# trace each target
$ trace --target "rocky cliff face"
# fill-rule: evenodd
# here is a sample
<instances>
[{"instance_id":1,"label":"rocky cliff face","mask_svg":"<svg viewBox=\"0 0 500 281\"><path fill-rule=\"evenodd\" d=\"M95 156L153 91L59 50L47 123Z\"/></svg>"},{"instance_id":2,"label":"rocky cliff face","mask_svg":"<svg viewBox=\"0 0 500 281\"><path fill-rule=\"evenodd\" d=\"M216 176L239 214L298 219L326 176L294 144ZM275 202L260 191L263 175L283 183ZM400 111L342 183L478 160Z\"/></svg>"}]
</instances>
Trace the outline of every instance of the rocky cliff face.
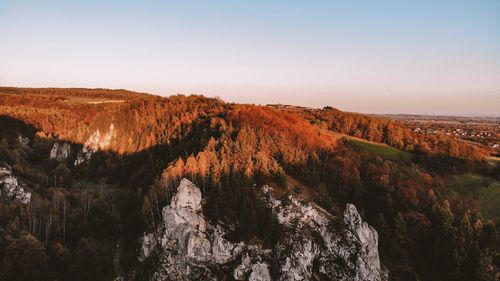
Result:
<instances>
[{"instance_id":1,"label":"rocky cliff face","mask_svg":"<svg viewBox=\"0 0 500 281\"><path fill-rule=\"evenodd\" d=\"M29 204L31 197L31 193L26 191L21 185L18 180L18 179L14 174L10 166L4 163L0 164L0 197L4 198L10 201L15 201L19 202L23 204Z\"/></svg>"},{"instance_id":2,"label":"rocky cliff face","mask_svg":"<svg viewBox=\"0 0 500 281\"><path fill-rule=\"evenodd\" d=\"M336 227L334 223L335 217L314 203L308 202L301 202L289 194L286 203L275 198L270 187L265 186L263 189L264 199L276 215L278 219L285 227L285 235L276 247L275 252L278 262L279 280L309 280L313 279L326 280L387 280L387 271L381 267L378 252L378 236L376 231L365 222L363 222L355 206L351 204L347 204L343 217L344 227Z\"/></svg>"},{"instance_id":3,"label":"rocky cliff face","mask_svg":"<svg viewBox=\"0 0 500 281\"><path fill-rule=\"evenodd\" d=\"M74 163L75 166L81 165L83 163L91 159L92 155L98 150L103 150L109 148L112 140L116 137L116 132L114 124L110 124L108 132L101 134L100 130L98 129L88 138L84 145L82 149L77 155L77 157Z\"/></svg>"},{"instance_id":4,"label":"rocky cliff face","mask_svg":"<svg viewBox=\"0 0 500 281\"><path fill-rule=\"evenodd\" d=\"M67 159L71 153L71 147L69 143L59 143L55 142L50 152L49 158L51 159L55 159L58 161L63 161Z\"/></svg>"},{"instance_id":5,"label":"rocky cliff face","mask_svg":"<svg viewBox=\"0 0 500 281\"><path fill-rule=\"evenodd\" d=\"M163 222L156 233L146 235L142 240L142 247L140 259L142 262L153 254L160 256L158 269L154 269L153 280L183 280L187 279L194 280L215 280L216 277L209 267L224 264L236 258L243 250L243 244L233 244L223 238L224 233L221 227L209 225L202 214L201 205L201 191L188 180L182 179L177 192L170 204L162 210Z\"/></svg>"},{"instance_id":6,"label":"rocky cliff face","mask_svg":"<svg viewBox=\"0 0 500 281\"><path fill-rule=\"evenodd\" d=\"M270 187L264 186L260 191L262 198L273 211L284 228L285 233L274 249L263 249L258 245L239 243L231 243L224 238L225 230L221 225L212 225L207 222L201 211L201 193L197 187L184 178L170 204L163 209L163 222L154 233L147 234L142 238L140 260L144 263L155 257L158 262L151 268L153 280L215 280L232 278L239 280L351 280L359 281L386 280L389 275L380 263L378 251L378 236L376 231L362 220L354 205L348 203L343 216L343 227L334 227L335 217L313 203L301 202L289 194L286 202L275 198Z\"/></svg>"},{"instance_id":7,"label":"rocky cliff face","mask_svg":"<svg viewBox=\"0 0 500 281\"><path fill-rule=\"evenodd\" d=\"M20 136L19 134L18 139L19 144L20 144L25 147L29 145L30 141L28 137L23 137L21 134Z\"/></svg>"}]
</instances>

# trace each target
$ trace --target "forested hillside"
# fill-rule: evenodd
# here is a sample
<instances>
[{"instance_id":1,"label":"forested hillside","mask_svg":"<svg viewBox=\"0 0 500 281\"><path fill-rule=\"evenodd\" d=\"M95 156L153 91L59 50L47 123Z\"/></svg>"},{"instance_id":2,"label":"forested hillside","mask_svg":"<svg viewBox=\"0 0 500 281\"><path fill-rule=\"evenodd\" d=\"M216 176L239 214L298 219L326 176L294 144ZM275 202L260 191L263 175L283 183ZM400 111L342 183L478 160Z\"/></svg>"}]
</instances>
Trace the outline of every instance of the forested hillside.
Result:
<instances>
[{"instance_id":1,"label":"forested hillside","mask_svg":"<svg viewBox=\"0 0 500 281\"><path fill-rule=\"evenodd\" d=\"M0 280L107 280L137 267L139 239L142 234L156 229L161 219L162 207L169 203L181 178L188 178L202 190L204 215L211 221L231 226L226 238L232 241L257 241L267 249L273 249L283 233L274 215L255 193L255 186L270 185L281 195L292 194L318 205L335 216L341 216L345 203L354 203L368 222L378 231L381 260L389 269L390 280L498 280L500 245L497 226L500 222L497 200L500 177L500 164L485 161L480 148L446 136L419 136L403 125L394 121L341 111L332 108L314 109L291 107L230 104L220 100L201 96L181 96L162 97L121 90L91 89L37 89L0 87ZM28 202L19 199L21 189L31 196ZM481 182L471 181L469 177L479 177Z\"/></svg>"}]
</instances>

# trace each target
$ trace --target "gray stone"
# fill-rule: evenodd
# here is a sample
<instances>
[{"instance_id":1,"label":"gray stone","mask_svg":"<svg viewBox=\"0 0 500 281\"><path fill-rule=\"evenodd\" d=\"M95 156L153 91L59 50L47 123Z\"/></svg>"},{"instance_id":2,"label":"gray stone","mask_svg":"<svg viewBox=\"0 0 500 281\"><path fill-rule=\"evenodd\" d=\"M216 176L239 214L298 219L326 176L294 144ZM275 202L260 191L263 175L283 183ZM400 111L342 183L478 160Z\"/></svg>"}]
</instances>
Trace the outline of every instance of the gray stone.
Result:
<instances>
[{"instance_id":1,"label":"gray stone","mask_svg":"<svg viewBox=\"0 0 500 281\"><path fill-rule=\"evenodd\" d=\"M13 173L11 167L5 164L0 168L0 196L6 198L7 200L19 202L23 204L28 204L31 199L31 193L24 190L24 189L20 184L17 178Z\"/></svg>"},{"instance_id":2,"label":"gray stone","mask_svg":"<svg viewBox=\"0 0 500 281\"><path fill-rule=\"evenodd\" d=\"M285 203L274 197L272 188L264 186L261 193L261 198L273 212L286 232L273 250L264 250L258 245L248 245L244 243L231 243L224 238L225 230L220 224L213 226L208 223L202 213L202 198L200 190L187 179L183 179L171 201L162 211L163 221L155 233L148 234L143 237L139 260L143 261L154 253L159 257L159 266L153 269L153 280L216 280L216 273L211 271L216 268L219 275L222 271L236 280L271 281L270 267L277 273L277 280L311 280L314 276L332 280L376 281L388 279L388 272L380 263L378 251L378 233L362 219L354 205L347 204L343 217L343 222L346 226L344 230L333 228L334 216L314 203L301 201L290 194ZM241 261L235 265L236 260Z\"/></svg>"},{"instance_id":3,"label":"gray stone","mask_svg":"<svg viewBox=\"0 0 500 281\"><path fill-rule=\"evenodd\" d=\"M58 161L63 161L67 159L71 153L71 148L70 144L66 143L59 143L55 142L51 150L49 158L51 159L55 159Z\"/></svg>"}]
</instances>

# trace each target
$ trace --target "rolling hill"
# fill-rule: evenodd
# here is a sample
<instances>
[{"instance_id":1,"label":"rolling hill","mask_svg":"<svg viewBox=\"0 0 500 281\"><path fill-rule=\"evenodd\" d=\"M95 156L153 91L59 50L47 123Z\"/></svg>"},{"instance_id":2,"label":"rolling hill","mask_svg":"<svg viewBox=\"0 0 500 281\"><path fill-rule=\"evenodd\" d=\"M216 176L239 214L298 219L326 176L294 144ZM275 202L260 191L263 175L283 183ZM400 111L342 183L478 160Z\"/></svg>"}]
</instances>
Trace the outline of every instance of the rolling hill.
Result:
<instances>
[{"instance_id":1,"label":"rolling hill","mask_svg":"<svg viewBox=\"0 0 500 281\"><path fill-rule=\"evenodd\" d=\"M53 280L107 280L114 278L191 280L208 278L244 280L254 278L288 280L295 274L306 280L480 280L485 276L495 277L499 258L498 233L498 165L487 161L478 147L443 136L425 137L415 135L405 125L389 120L330 108L316 109L289 106L234 104L197 95L163 97L121 90L94 89L22 88L1 87L0 95L0 279L13 280L20 270L26 273L22 279ZM177 223L179 213L187 224ZM31 256L22 256L24 252L36 253Z\"/></svg>"}]
</instances>

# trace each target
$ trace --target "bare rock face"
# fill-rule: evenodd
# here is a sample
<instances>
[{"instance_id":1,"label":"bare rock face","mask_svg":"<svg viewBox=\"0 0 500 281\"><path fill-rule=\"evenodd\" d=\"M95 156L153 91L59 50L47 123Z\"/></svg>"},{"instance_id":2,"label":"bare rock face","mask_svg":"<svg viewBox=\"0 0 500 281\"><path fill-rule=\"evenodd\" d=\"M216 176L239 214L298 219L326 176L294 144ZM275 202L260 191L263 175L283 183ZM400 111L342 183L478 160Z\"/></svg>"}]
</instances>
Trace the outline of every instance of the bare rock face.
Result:
<instances>
[{"instance_id":1,"label":"bare rock face","mask_svg":"<svg viewBox=\"0 0 500 281\"><path fill-rule=\"evenodd\" d=\"M252 270L248 280L251 281L266 281L271 280L271 278L269 270L269 266L265 263L257 263L252 266Z\"/></svg>"},{"instance_id":2,"label":"bare rock face","mask_svg":"<svg viewBox=\"0 0 500 281\"><path fill-rule=\"evenodd\" d=\"M25 191L23 187L19 183L17 177L13 173L11 167L6 164L2 164L0 168L0 197L6 198L7 200L19 202L23 204L29 204L31 197L31 193Z\"/></svg>"},{"instance_id":3,"label":"bare rock face","mask_svg":"<svg viewBox=\"0 0 500 281\"><path fill-rule=\"evenodd\" d=\"M280 274L278 280L311 280L313 276L320 277L326 280L351 280L362 281L387 279L387 271L381 267L378 252L378 236L376 230L363 221L354 205L348 204L344 213L343 223L348 227L344 230L335 228L333 222L335 217L322 208L311 202L301 202L289 194L286 203L273 197L271 187L263 187L264 199L273 210L280 222L285 226L286 234L276 247L276 257Z\"/></svg>"},{"instance_id":4,"label":"bare rock face","mask_svg":"<svg viewBox=\"0 0 500 281\"><path fill-rule=\"evenodd\" d=\"M103 134L98 130L95 131L88 139L85 144L85 146L91 150L95 151L99 149L104 150L102 149L107 149L110 145L112 140L116 135L114 124L110 124L108 132Z\"/></svg>"},{"instance_id":5,"label":"bare rock face","mask_svg":"<svg viewBox=\"0 0 500 281\"><path fill-rule=\"evenodd\" d=\"M100 130L98 129L87 139L82 150L78 153L77 158L74 163L75 166L78 166L91 159L92 155L97 151L107 149L111 144L112 139L116 137L116 132L114 124L110 124L109 130L107 133L101 134Z\"/></svg>"},{"instance_id":6,"label":"bare rock face","mask_svg":"<svg viewBox=\"0 0 500 281\"><path fill-rule=\"evenodd\" d=\"M378 234L376 230L367 223L363 221L356 208L353 204L347 204L344 214L343 221L354 236L361 245L361 253L358 257L357 264L359 277L365 280L374 280L372 278L378 278L377 272L381 273L381 278L384 278L385 270L381 270L378 248Z\"/></svg>"},{"instance_id":7,"label":"bare rock face","mask_svg":"<svg viewBox=\"0 0 500 281\"><path fill-rule=\"evenodd\" d=\"M30 141L28 137L24 137L21 135L19 135L18 138L19 145L20 144L23 146L27 146L29 145Z\"/></svg>"},{"instance_id":8,"label":"bare rock face","mask_svg":"<svg viewBox=\"0 0 500 281\"><path fill-rule=\"evenodd\" d=\"M140 257L140 261L145 262L151 257L158 256L158 261L153 268L152 280L218 280L222 275L226 279L263 281L274 280L334 280L375 281L388 279L388 273L380 263L378 251L378 233L362 219L354 205L348 203L340 223L337 218L312 202L302 202L290 195L284 200L275 199L271 187L264 186L261 191L261 198L272 210L283 227L285 233L273 250L266 250L257 245L229 242L224 237L225 229L220 225L212 226L205 219L202 213L202 199L200 190L188 180L182 179L177 191L170 204L163 209L163 222L156 231L143 237Z\"/></svg>"},{"instance_id":9,"label":"bare rock face","mask_svg":"<svg viewBox=\"0 0 500 281\"><path fill-rule=\"evenodd\" d=\"M158 267L153 274L153 280L214 280L215 276L210 267L231 262L243 252L243 244L233 244L225 239L222 227L209 225L202 214L201 203L202 198L200 190L187 179L182 179L176 194L172 199L171 203L162 210L163 222L155 234L148 234L142 240L140 260L144 261L153 254L157 254L160 258L159 262L162 266Z\"/></svg>"},{"instance_id":10,"label":"bare rock face","mask_svg":"<svg viewBox=\"0 0 500 281\"><path fill-rule=\"evenodd\" d=\"M71 147L69 143L59 143L55 142L51 150L49 158L51 159L55 159L58 161L63 161L67 159L71 153Z\"/></svg>"},{"instance_id":11,"label":"bare rock face","mask_svg":"<svg viewBox=\"0 0 500 281\"><path fill-rule=\"evenodd\" d=\"M74 166L78 166L90 160L95 151L92 150L84 146L80 152L78 154L76 159L74 163Z\"/></svg>"},{"instance_id":12,"label":"bare rock face","mask_svg":"<svg viewBox=\"0 0 500 281\"><path fill-rule=\"evenodd\" d=\"M177 193L173 198L171 204L162 210L165 229L162 239L162 246L168 247L170 244L175 243L176 250L180 253L179 258L179 263L180 269L184 271L188 269L186 263L189 258L198 261L207 261L210 255L211 250L211 246L207 236L207 224L201 213L201 193L197 187L187 180L182 180Z\"/></svg>"}]
</instances>

